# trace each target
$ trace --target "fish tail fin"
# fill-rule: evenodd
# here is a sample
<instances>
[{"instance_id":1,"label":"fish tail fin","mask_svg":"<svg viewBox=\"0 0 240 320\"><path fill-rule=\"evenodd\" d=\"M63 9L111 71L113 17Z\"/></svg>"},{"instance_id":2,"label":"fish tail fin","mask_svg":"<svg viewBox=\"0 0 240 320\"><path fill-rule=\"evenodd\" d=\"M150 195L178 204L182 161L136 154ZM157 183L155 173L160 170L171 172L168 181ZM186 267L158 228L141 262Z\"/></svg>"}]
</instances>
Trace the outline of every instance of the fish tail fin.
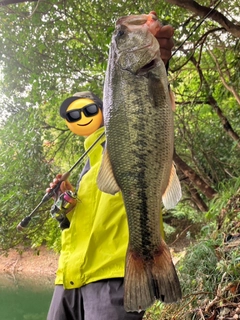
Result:
<instances>
[{"instance_id":1,"label":"fish tail fin","mask_svg":"<svg viewBox=\"0 0 240 320\"><path fill-rule=\"evenodd\" d=\"M124 282L124 306L126 311L138 311L145 310L153 304L156 299L160 300L167 303L177 302L181 297L181 290L179 280L167 245L163 241L163 246L159 247L159 252L157 252L150 261L146 261L134 252L128 251L126 263L126 270Z\"/></svg>"}]
</instances>

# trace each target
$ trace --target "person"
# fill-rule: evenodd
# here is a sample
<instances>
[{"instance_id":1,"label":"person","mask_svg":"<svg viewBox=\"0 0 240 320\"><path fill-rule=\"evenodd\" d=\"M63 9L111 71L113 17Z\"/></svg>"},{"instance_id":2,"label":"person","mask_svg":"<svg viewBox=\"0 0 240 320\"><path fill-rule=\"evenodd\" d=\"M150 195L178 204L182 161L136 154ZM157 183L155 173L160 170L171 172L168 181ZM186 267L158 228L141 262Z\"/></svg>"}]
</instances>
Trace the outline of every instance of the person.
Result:
<instances>
[{"instance_id":1,"label":"person","mask_svg":"<svg viewBox=\"0 0 240 320\"><path fill-rule=\"evenodd\" d=\"M77 201L75 207L70 211L66 213L66 217L62 218L60 224L62 231L62 246L56 278L54 291L48 314L47 320L139 320L143 318L145 312L126 312L123 305L123 288L126 252L128 243L128 232L127 219L122 197L120 192L114 196L101 192L98 188L96 182L105 142L103 118L103 104L100 98L90 92L79 92L63 101L60 107L60 116L65 119L67 127L74 133L85 137L84 146L86 150L98 139L100 139L89 153L84 167L80 175L77 190ZM159 40L161 56L167 67L173 45L173 28L168 25L161 28L155 36ZM69 181L63 181L61 185L61 192L73 189ZM57 175L49 187L53 188L61 179L61 175Z\"/></svg>"}]
</instances>

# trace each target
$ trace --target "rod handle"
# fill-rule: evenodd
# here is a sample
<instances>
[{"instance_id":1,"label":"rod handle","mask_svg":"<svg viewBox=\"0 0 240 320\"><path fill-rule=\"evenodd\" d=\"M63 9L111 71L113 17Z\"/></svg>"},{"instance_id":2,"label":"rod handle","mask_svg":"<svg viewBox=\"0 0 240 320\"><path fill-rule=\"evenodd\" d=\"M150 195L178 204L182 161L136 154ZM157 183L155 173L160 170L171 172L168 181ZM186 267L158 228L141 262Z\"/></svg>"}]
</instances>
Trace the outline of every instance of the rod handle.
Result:
<instances>
[{"instance_id":1,"label":"rod handle","mask_svg":"<svg viewBox=\"0 0 240 320\"><path fill-rule=\"evenodd\" d=\"M27 226L29 223L31 219L31 216L27 216L18 224L17 229L19 231L24 231L24 230Z\"/></svg>"}]
</instances>

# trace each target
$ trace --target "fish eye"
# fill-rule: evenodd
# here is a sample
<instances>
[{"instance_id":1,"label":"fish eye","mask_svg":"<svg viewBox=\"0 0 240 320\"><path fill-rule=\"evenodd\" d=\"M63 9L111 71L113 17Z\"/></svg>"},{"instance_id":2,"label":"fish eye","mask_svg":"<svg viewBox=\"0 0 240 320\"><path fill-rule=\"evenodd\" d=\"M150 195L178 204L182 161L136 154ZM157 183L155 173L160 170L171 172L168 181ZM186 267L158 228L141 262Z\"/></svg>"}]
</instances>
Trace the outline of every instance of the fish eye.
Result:
<instances>
[{"instance_id":1,"label":"fish eye","mask_svg":"<svg viewBox=\"0 0 240 320\"><path fill-rule=\"evenodd\" d=\"M124 35L124 31L123 30L119 30L116 36L119 37L123 36Z\"/></svg>"}]
</instances>

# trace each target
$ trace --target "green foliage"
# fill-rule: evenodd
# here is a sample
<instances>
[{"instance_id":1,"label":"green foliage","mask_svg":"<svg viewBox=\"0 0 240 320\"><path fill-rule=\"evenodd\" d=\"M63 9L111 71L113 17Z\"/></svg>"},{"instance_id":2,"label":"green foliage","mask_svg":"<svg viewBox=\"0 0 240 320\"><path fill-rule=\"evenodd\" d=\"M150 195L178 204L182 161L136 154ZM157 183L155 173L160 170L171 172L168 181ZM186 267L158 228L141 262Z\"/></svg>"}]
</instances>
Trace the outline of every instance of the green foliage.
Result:
<instances>
[{"instance_id":1,"label":"green foliage","mask_svg":"<svg viewBox=\"0 0 240 320\"><path fill-rule=\"evenodd\" d=\"M187 253L183 260L182 259L181 264L178 268L181 275L181 283L182 289L185 295L189 294L195 291L199 291L208 292L213 296L217 284L219 280L219 274L216 270L218 260L215 252L216 242L210 239L201 241L188 248Z\"/></svg>"},{"instance_id":2,"label":"green foliage","mask_svg":"<svg viewBox=\"0 0 240 320\"><path fill-rule=\"evenodd\" d=\"M27 2L0 8L1 27L0 32L0 67L1 113L0 144L1 160L0 171L2 178L0 184L2 189L1 202L0 230L2 237L2 246L7 248L23 241L36 246L45 241L52 247L59 248L58 236L60 232L56 223L49 218L49 209L52 202L46 203L32 220L30 230L23 235L14 234L18 222L32 211L44 195L46 187L56 174L67 171L83 153L83 139L70 133L59 114L59 107L63 99L78 91L85 90L92 90L101 97L108 55L108 50L115 22L121 16L130 14L147 13L154 9L164 24L171 23L175 29L175 50L189 35L200 21L199 17L182 8L171 5L165 1L102 1L72 1L54 2ZM236 134L240 135L238 90L239 86L239 40L219 28L217 23L208 18L191 36L170 61L169 80L176 95L175 130L175 144L177 152L188 165L209 185L221 193L221 183L229 188L240 173L238 141L230 136L214 107L209 101L212 96ZM182 203L170 213L174 216L188 217L193 223L205 223L205 218L196 209L185 187L185 177L182 176L184 195ZM239 14L238 1L223 1L217 10L238 20ZM71 175L70 180L75 186L81 165ZM210 219L218 215L213 206L206 216ZM201 4L209 5L208 1L201 1ZM193 58L198 62L196 66L193 62ZM201 194L204 201L210 202ZM174 230L168 228L169 234Z\"/></svg>"},{"instance_id":3,"label":"green foliage","mask_svg":"<svg viewBox=\"0 0 240 320\"><path fill-rule=\"evenodd\" d=\"M161 317L162 312L164 308L163 302L157 301L153 304L153 306L148 309L145 314L143 319L152 320L159 320Z\"/></svg>"},{"instance_id":4,"label":"green foliage","mask_svg":"<svg viewBox=\"0 0 240 320\"><path fill-rule=\"evenodd\" d=\"M146 320L155 320L159 314L162 320L173 319L177 319L182 320L189 319L201 319L199 309L203 310L202 314L206 314L205 318L218 312L211 308L224 306L234 307L235 303L239 302L239 291L240 253L239 244L240 224L239 226L240 212L240 178L228 183L222 183L219 187L221 192L218 198L211 201L209 212L212 214L207 214L206 224L199 232L197 238L186 250L184 255L177 264L177 268L181 284L183 295L183 299L178 304L170 305L165 305L159 304L150 309L146 315ZM224 214L221 225L216 226L216 221L223 212Z\"/></svg>"},{"instance_id":5,"label":"green foliage","mask_svg":"<svg viewBox=\"0 0 240 320\"><path fill-rule=\"evenodd\" d=\"M227 275L228 279L229 279L232 281L238 279L240 271L240 250L238 246L235 250L232 250L232 252L228 252L226 255L224 251L219 250L222 254L222 259L217 263L216 270L222 275Z\"/></svg>"},{"instance_id":6,"label":"green foliage","mask_svg":"<svg viewBox=\"0 0 240 320\"><path fill-rule=\"evenodd\" d=\"M0 182L1 190L1 210L0 220L1 248L7 249L20 243L25 239L29 244L30 239L34 239L34 234L31 229L27 234L16 233L16 227L19 222L33 210L42 197L45 191L47 183L50 178L50 167L44 156L42 141L42 132L39 126L40 116L40 110L36 108L32 109L22 110L7 120L4 127L0 129L0 145L1 163L0 170L1 178ZM43 241L49 231L46 230L46 235L41 229L41 235L38 231L39 242ZM46 208L41 213L39 220L40 225L46 218Z\"/></svg>"},{"instance_id":7,"label":"green foliage","mask_svg":"<svg viewBox=\"0 0 240 320\"><path fill-rule=\"evenodd\" d=\"M228 305L234 308L235 304L240 296L229 293L229 287L237 288L239 284L239 274L240 268L239 266L240 254L238 246L232 246L230 251L227 243L223 242L221 235L216 239L210 236L208 241L203 238L188 248L185 256L180 261L177 266L179 274L183 295L183 299L178 304L164 305L160 303L154 305L153 308L149 309L146 315L146 320L154 320L160 318L164 320L177 319L182 320L189 319L201 319L199 310L203 310L202 314L209 316L215 312L214 308L216 304L219 307Z\"/></svg>"},{"instance_id":8,"label":"green foliage","mask_svg":"<svg viewBox=\"0 0 240 320\"><path fill-rule=\"evenodd\" d=\"M211 221L217 219L222 209L226 206L229 201L229 199L233 197L237 193L240 188L240 178L236 178L229 181L225 181L221 182L218 186L219 192L217 196L211 201L211 205L209 210L206 214L206 218ZM231 214L231 212L228 213Z\"/></svg>"},{"instance_id":9,"label":"green foliage","mask_svg":"<svg viewBox=\"0 0 240 320\"><path fill-rule=\"evenodd\" d=\"M17 245L37 247L45 243L56 251L60 250L60 230L57 222L50 217L49 211L53 201L49 201L38 210L24 233L15 232L17 224L32 211L42 198L48 185L56 174L65 172L75 163L83 152L83 139L71 133L59 115L59 106L66 97L81 90L91 90L101 97L108 56L108 50L115 22L122 15L145 13L155 10L163 24L172 24L175 29L175 51L186 37L188 41L179 49L170 61L169 81L176 96L175 129L175 145L177 153L206 183L217 191L218 195L211 201L199 192L202 198L210 208L206 214L199 213L189 193L184 174L180 175L183 189L183 200L174 210L166 213L165 218L177 218L182 224L187 218L190 223L202 227L196 243L189 232L192 243L183 259L177 265L184 295L183 302L174 306L165 306L157 301L145 316L148 320L167 319L188 319L186 314L191 314L193 309L207 299L212 299L216 293L220 283L238 280L240 257L239 247L232 248L225 237L240 232L238 225L240 217L236 207L229 205L229 200L236 196L236 206L240 184L239 141L230 134L229 124L236 136L240 136L239 117L240 58L239 41L209 18L188 38L200 20L199 16L164 1L85 1L70 0L59 2L28 2L0 8L0 72L1 113L0 124L0 185L1 189L0 202L0 247L3 252ZM219 12L239 24L239 4L237 0L222 1L218 8ZM70 180L75 186L82 164L71 175ZM166 236L171 236L176 230L165 223ZM209 6L209 1L198 1L199 4Z\"/></svg>"},{"instance_id":10,"label":"green foliage","mask_svg":"<svg viewBox=\"0 0 240 320\"><path fill-rule=\"evenodd\" d=\"M239 280L240 264L239 236L240 202L240 178L221 183L218 187L219 191L219 196L209 202L209 211L204 215L195 211L189 207L180 203L171 214L172 218L177 218L180 227L183 227L182 219L189 219L189 223L193 223L200 228L195 230L195 238L192 234L190 244L187 248L183 248L182 257L176 265L182 289L183 295L182 301L177 304L171 305L167 305L157 302L146 312L145 319L149 320L153 320L161 318L165 320L170 319L201 319L196 317L197 311L200 306L205 306L205 303L211 301L218 295L221 304L222 299L226 299L226 288L233 283L237 284ZM221 227L217 227L217 223L221 212L225 213ZM165 219L169 218L166 215ZM221 299L221 294L224 295Z\"/></svg>"}]
</instances>

